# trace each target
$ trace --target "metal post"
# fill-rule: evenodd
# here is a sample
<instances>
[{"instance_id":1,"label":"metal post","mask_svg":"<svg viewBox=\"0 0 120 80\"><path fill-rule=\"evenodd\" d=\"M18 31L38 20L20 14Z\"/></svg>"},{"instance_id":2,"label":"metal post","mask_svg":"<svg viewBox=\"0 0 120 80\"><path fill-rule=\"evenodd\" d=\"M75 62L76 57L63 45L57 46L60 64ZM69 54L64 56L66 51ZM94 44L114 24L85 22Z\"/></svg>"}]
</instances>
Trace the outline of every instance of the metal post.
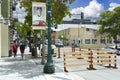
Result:
<instances>
[{"instance_id":1,"label":"metal post","mask_svg":"<svg viewBox=\"0 0 120 80\"><path fill-rule=\"evenodd\" d=\"M48 0L48 5L47 3L48 7L48 51L47 58L47 62L44 67L44 73L49 73L50 74L55 72L55 68L53 63L52 56L51 42L51 6L52 0Z\"/></svg>"},{"instance_id":2,"label":"metal post","mask_svg":"<svg viewBox=\"0 0 120 80\"><path fill-rule=\"evenodd\" d=\"M80 41L81 43L80 38L80 25L82 24L82 20L84 17L83 12L80 13L82 14L73 14L71 15L76 15L80 16L80 20L81 18L80 22L80 24L78 19L74 19L74 21L76 21L78 25L78 44L79 50L81 50L80 45Z\"/></svg>"},{"instance_id":3,"label":"metal post","mask_svg":"<svg viewBox=\"0 0 120 80\"><path fill-rule=\"evenodd\" d=\"M80 51L80 27L78 23L78 45ZM81 25L81 22L80 23Z\"/></svg>"},{"instance_id":4,"label":"metal post","mask_svg":"<svg viewBox=\"0 0 120 80\"><path fill-rule=\"evenodd\" d=\"M81 15L81 17L80 26L82 24L84 17L84 13L82 11L80 15ZM80 48L80 44L81 40L80 39L80 35L79 35L78 36L78 40L79 46L79 50L82 50ZM79 34L80 34L79 32L81 31L78 31ZM79 30L79 29L78 28L78 30Z\"/></svg>"},{"instance_id":5,"label":"metal post","mask_svg":"<svg viewBox=\"0 0 120 80\"><path fill-rule=\"evenodd\" d=\"M58 58L60 58L60 47L58 47Z\"/></svg>"}]
</instances>

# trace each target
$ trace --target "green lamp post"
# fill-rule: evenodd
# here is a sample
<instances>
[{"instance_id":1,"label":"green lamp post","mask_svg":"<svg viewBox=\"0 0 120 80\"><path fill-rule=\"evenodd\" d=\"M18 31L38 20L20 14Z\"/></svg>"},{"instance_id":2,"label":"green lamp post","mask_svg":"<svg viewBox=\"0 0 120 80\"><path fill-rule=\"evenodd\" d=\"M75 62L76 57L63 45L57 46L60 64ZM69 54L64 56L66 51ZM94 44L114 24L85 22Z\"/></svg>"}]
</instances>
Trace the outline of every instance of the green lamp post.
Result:
<instances>
[{"instance_id":1,"label":"green lamp post","mask_svg":"<svg viewBox=\"0 0 120 80\"><path fill-rule=\"evenodd\" d=\"M52 53L51 42L51 6L52 0L48 0L48 5L47 3L48 9L48 51L47 58L47 62L44 67L44 73L46 73L50 74L55 72L55 67L53 63L52 57Z\"/></svg>"}]
</instances>

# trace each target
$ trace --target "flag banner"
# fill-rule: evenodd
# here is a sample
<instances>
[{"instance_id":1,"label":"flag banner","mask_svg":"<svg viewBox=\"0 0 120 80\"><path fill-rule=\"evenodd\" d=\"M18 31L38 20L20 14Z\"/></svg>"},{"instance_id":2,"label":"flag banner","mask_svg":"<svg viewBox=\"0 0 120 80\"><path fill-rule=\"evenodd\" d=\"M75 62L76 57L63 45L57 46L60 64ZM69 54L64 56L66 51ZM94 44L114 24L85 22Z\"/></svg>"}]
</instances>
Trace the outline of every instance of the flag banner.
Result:
<instances>
[{"instance_id":1,"label":"flag banner","mask_svg":"<svg viewBox=\"0 0 120 80\"><path fill-rule=\"evenodd\" d=\"M46 3L36 2L32 2L32 28L35 29L46 29Z\"/></svg>"}]
</instances>

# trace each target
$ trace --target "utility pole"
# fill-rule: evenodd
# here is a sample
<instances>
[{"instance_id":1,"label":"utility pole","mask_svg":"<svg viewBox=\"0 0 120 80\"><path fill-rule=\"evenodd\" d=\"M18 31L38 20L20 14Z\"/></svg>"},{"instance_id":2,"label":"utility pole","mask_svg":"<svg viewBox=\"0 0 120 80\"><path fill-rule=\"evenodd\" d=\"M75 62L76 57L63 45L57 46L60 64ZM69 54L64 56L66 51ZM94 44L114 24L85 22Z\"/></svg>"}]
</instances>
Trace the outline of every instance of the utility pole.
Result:
<instances>
[{"instance_id":1,"label":"utility pole","mask_svg":"<svg viewBox=\"0 0 120 80\"><path fill-rule=\"evenodd\" d=\"M79 25L81 25L83 21L84 17L84 13L82 12L79 14L71 14L74 15L79 15L80 17L80 23L78 22L79 20L78 19L74 19L74 21L76 21L78 25L78 45L80 51L80 42L81 44L80 37L80 26Z\"/></svg>"},{"instance_id":2,"label":"utility pole","mask_svg":"<svg viewBox=\"0 0 120 80\"><path fill-rule=\"evenodd\" d=\"M80 51L80 27L81 21L79 25L79 21L78 23L78 46Z\"/></svg>"},{"instance_id":3,"label":"utility pole","mask_svg":"<svg viewBox=\"0 0 120 80\"><path fill-rule=\"evenodd\" d=\"M80 24L84 23L83 22L84 17L84 13L82 11L80 15L81 17ZM80 38L80 34L78 34L78 38L79 48L80 51L80 44L81 42ZM77 32L80 33L80 31ZM79 29L78 28L78 30L79 30Z\"/></svg>"},{"instance_id":4,"label":"utility pole","mask_svg":"<svg viewBox=\"0 0 120 80\"><path fill-rule=\"evenodd\" d=\"M47 58L47 62L44 67L44 73L49 73L50 74L55 72L55 67L53 63L52 57L52 53L51 42L51 27L52 23L51 25L52 20L51 22L51 16L52 14L51 13L52 9L51 8L52 0L48 0L47 4L48 2L47 7L48 5L48 12L47 10L48 16L48 51Z\"/></svg>"}]
</instances>

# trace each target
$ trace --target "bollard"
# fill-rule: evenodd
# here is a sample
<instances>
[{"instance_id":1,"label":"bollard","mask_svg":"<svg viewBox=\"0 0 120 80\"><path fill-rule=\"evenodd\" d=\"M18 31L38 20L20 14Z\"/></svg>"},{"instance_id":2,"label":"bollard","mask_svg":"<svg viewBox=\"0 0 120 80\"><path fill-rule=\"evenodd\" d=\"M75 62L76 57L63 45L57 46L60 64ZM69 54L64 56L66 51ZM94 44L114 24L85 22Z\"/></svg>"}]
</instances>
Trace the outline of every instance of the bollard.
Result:
<instances>
[{"instance_id":1,"label":"bollard","mask_svg":"<svg viewBox=\"0 0 120 80\"><path fill-rule=\"evenodd\" d=\"M89 53L90 57L89 56L90 62L89 60L90 64L89 67L86 69L91 70L96 70L93 66L93 55L92 51Z\"/></svg>"},{"instance_id":2,"label":"bollard","mask_svg":"<svg viewBox=\"0 0 120 80\"><path fill-rule=\"evenodd\" d=\"M60 47L58 47L58 58L60 58Z\"/></svg>"},{"instance_id":3,"label":"bollard","mask_svg":"<svg viewBox=\"0 0 120 80\"><path fill-rule=\"evenodd\" d=\"M100 56L99 58L99 53L97 53L97 59L98 57L97 63L101 62L99 60ZM99 49L96 50L99 51Z\"/></svg>"},{"instance_id":4,"label":"bollard","mask_svg":"<svg viewBox=\"0 0 120 80\"><path fill-rule=\"evenodd\" d=\"M64 54L64 71L67 72L69 71L66 69L66 64L65 53Z\"/></svg>"},{"instance_id":5,"label":"bollard","mask_svg":"<svg viewBox=\"0 0 120 80\"><path fill-rule=\"evenodd\" d=\"M117 64L115 63L113 67L115 69L117 69ZM113 57L116 58L116 56ZM115 62L117 61L115 60L114 60ZM115 54L116 54L116 53L115 52Z\"/></svg>"}]
</instances>

